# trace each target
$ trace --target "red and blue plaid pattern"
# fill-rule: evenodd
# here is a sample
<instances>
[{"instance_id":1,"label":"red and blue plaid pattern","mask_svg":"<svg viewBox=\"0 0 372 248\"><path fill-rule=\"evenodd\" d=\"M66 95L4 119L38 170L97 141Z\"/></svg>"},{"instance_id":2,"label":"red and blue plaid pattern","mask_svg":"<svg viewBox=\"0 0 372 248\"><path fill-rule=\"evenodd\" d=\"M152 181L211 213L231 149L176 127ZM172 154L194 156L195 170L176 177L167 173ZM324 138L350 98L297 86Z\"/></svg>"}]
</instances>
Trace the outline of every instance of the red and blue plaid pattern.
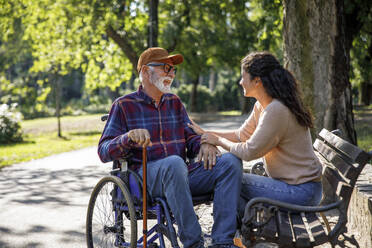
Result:
<instances>
[{"instance_id":1,"label":"red and blue plaid pattern","mask_svg":"<svg viewBox=\"0 0 372 248\"><path fill-rule=\"evenodd\" d=\"M98 154L102 162L107 162L121 158L129 153L133 153L129 168L136 171L142 166L142 148L129 139L127 133L130 130L139 128L148 130L151 136L152 146L147 148L148 161L152 161L164 158L171 155L177 155L186 160L186 156L193 159L199 151L200 147L200 136L193 132L193 130L186 125L191 122L183 105L178 97L173 94L164 94L157 108L152 98L145 94L140 86L138 91L116 99L111 108L107 122L99 142L98 150ZM188 165L189 171L199 166L199 163L193 163Z\"/></svg>"}]
</instances>

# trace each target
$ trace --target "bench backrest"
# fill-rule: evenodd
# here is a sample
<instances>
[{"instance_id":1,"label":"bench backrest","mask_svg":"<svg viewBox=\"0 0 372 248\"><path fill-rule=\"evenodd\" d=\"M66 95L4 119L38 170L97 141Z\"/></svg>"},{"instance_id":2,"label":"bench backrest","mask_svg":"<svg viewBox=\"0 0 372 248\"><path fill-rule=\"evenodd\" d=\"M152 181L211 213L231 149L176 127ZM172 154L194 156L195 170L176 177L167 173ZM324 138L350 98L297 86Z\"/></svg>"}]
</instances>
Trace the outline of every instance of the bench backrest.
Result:
<instances>
[{"instance_id":1,"label":"bench backrest","mask_svg":"<svg viewBox=\"0 0 372 248\"><path fill-rule=\"evenodd\" d=\"M323 175L322 180L324 187L324 193L323 202L332 201L336 198L344 200L344 209L346 212L351 196L352 192L359 175L370 158L369 154L362 150L358 147L346 141L335 134L324 129L319 133L319 137L313 144L315 150L323 165Z\"/></svg>"}]
</instances>

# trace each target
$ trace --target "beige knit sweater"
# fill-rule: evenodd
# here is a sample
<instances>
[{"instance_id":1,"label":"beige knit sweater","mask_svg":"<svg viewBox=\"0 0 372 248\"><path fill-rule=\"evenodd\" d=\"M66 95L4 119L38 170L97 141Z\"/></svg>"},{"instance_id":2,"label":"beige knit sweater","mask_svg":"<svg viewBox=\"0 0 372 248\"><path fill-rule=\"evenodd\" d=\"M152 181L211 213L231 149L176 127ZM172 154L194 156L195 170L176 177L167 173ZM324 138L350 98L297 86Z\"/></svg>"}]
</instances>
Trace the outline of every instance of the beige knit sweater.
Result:
<instances>
[{"instance_id":1,"label":"beige knit sweater","mask_svg":"<svg viewBox=\"0 0 372 248\"><path fill-rule=\"evenodd\" d=\"M286 106L279 101L275 99L264 109L257 101L251 114L241 127L236 132L237 137L242 142L233 144L230 151L237 156L247 161L259 158L263 156L267 173L273 178L281 180L289 184L299 184L311 181L320 181L322 167L312 148L312 141L309 129L302 126L298 123L295 117Z\"/></svg>"}]
</instances>

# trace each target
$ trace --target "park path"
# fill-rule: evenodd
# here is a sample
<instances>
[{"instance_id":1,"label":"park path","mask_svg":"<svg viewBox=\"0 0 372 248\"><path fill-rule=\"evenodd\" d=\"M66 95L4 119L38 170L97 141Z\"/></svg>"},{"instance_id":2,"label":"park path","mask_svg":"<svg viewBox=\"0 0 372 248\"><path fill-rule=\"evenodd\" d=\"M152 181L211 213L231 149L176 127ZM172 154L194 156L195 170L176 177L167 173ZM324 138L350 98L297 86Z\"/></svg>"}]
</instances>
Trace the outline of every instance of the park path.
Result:
<instances>
[{"instance_id":1,"label":"park path","mask_svg":"<svg viewBox=\"0 0 372 248\"><path fill-rule=\"evenodd\" d=\"M83 149L60 154L4 168L0 171L0 248L61 248L66 247L73 248L86 247L85 240L85 217L90 194L94 186L100 178L109 174L111 163L104 164L99 161L95 146ZM202 124L202 128L237 129L247 116L240 116Z\"/></svg>"},{"instance_id":2,"label":"park path","mask_svg":"<svg viewBox=\"0 0 372 248\"><path fill-rule=\"evenodd\" d=\"M109 164L102 165L96 154L96 146L85 149L64 153L25 163L15 165L3 169L0 173L0 247L8 248L53 247L85 247L85 216L91 190L100 177L107 175L110 168Z\"/></svg>"}]
</instances>

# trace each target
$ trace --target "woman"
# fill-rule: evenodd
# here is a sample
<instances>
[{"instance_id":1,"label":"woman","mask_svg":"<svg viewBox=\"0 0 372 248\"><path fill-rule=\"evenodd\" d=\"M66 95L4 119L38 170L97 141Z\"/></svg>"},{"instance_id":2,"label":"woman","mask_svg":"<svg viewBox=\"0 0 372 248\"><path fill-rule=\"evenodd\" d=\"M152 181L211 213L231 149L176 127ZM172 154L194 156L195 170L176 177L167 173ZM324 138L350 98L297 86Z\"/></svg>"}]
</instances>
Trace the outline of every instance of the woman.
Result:
<instances>
[{"instance_id":1,"label":"woman","mask_svg":"<svg viewBox=\"0 0 372 248\"><path fill-rule=\"evenodd\" d=\"M229 132L223 132L205 131L195 124L190 126L198 133L202 135L201 142L220 146L244 160L248 161L263 157L266 171L269 177L245 173L243 177L242 185L240 213L244 210L245 203L252 198L260 196L295 204L304 205L316 205L320 202L322 194L321 177L321 165L313 150L310 130L313 126L311 113L303 106L296 81L290 72L283 68L275 57L267 52L254 52L246 56L241 62L241 71L242 77L240 84L243 88L245 97L254 97L257 101L251 114L241 127L237 130Z\"/></svg>"}]
</instances>

